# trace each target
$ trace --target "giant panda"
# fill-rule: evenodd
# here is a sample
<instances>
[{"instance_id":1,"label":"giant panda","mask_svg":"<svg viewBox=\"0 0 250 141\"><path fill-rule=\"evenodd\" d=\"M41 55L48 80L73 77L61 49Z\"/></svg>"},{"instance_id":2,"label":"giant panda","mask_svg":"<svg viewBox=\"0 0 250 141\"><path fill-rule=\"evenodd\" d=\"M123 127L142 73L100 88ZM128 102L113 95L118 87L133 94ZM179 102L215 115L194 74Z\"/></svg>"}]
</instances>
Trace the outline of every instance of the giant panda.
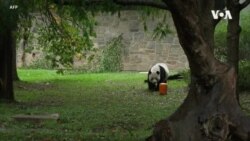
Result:
<instances>
[{"instance_id":1,"label":"giant panda","mask_svg":"<svg viewBox=\"0 0 250 141\"><path fill-rule=\"evenodd\" d=\"M152 91L158 91L159 89L159 88L160 83L166 83L169 75L169 70L166 64L162 63L158 63L154 65L149 69L148 74L147 80L144 81L148 83L148 89Z\"/></svg>"}]
</instances>

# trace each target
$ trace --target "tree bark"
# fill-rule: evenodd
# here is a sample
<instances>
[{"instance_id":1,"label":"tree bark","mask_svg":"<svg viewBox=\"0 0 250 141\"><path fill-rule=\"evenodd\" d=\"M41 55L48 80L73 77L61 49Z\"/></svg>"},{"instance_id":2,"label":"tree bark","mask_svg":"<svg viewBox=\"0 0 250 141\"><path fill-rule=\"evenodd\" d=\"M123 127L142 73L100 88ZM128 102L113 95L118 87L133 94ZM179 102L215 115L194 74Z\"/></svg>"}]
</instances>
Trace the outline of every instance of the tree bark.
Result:
<instances>
[{"instance_id":1,"label":"tree bark","mask_svg":"<svg viewBox=\"0 0 250 141\"><path fill-rule=\"evenodd\" d=\"M203 36L204 40L209 44L210 44L211 49L214 50L214 37L215 25L216 25L214 20L213 19L211 15L211 10L214 9L215 9L215 2L214 0L204 1L202 0L197 2L199 2L199 18L202 26L203 34L204 32Z\"/></svg>"},{"instance_id":2,"label":"tree bark","mask_svg":"<svg viewBox=\"0 0 250 141\"><path fill-rule=\"evenodd\" d=\"M153 133L153 135L146 139L149 141L212 141L210 140L219 141L250 141L250 119L246 117L239 107L236 97L236 72L234 68L222 63L215 58L211 49L211 44L206 34L204 36L204 29L199 17L199 5L196 0L165 0L165 1L169 8L173 18L177 31L180 43L188 59L191 72L191 80L190 89L187 97L183 103L174 114L167 118L158 122L155 126Z\"/></svg>"},{"instance_id":3,"label":"tree bark","mask_svg":"<svg viewBox=\"0 0 250 141\"><path fill-rule=\"evenodd\" d=\"M238 75L239 69L239 54L240 36L241 29L240 24L240 11L250 4L250 0L245 0L241 5L239 0L228 0L226 1L227 9L231 12L232 18L232 19L228 21L227 32L227 62L234 67L237 75ZM237 76L236 83L236 93L238 104L239 102L239 89L238 82L239 80Z\"/></svg>"},{"instance_id":4,"label":"tree bark","mask_svg":"<svg viewBox=\"0 0 250 141\"><path fill-rule=\"evenodd\" d=\"M9 101L14 101L13 82L13 76L12 72L13 72L12 66L12 62L13 56L12 58L13 50L12 52L13 46L12 48L13 42L13 36L11 27L6 29L2 29L0 32L0 99L6 100Z\"/></svg>"},{"instance_id":5,"label":"tree bark","mask_svg":"<svg viewBox=\"0 0 250 141\"><path fill-rule=\"evenodd\" d=\"M241 29L240 24L240 13L242 9L244 6L239 3L239 0L227 0L227 6L228 10L230 10L232 17L232 19L228 21L227 32L227 62L234 67L237 75L238 75L239 69L239 54L240 36ZM238 102L239 102L239 93L238 78L237 76L236 87L236 94ZM244 2L245 6L247 6L247 1Z\"/></svg>"},{"instance_id":6,"label":"tree bark","mask_svg":"<svg viewBox=\"0 0 250 141\"><path fill-rule=\"evenodd\" d=\"M28 27L25 27L24 30L23 39L21 47L22 49L22 57L21 55L22 65L23 67L27 67L26 60L26 48L28 44L29 35L30 33L28 32L30 32Z\"/></svg>"},{"instance_id":7,"label":"tree bark","mask_svg":"<svg viewBox=\"0 0 250 141\"><path fill-rule=\"evenodd\" d=\"M18 76L17 69L17 64L16 60L17 62L16 58L17 54L16 47L16 39L14 36L12 43L12 49L13 47L12 52L13 52L12 57L13 55L12 63L13 67L12 65L13 71L13 80L15 81L19 81L20 80Z\"/></svg>"}]
</instances>

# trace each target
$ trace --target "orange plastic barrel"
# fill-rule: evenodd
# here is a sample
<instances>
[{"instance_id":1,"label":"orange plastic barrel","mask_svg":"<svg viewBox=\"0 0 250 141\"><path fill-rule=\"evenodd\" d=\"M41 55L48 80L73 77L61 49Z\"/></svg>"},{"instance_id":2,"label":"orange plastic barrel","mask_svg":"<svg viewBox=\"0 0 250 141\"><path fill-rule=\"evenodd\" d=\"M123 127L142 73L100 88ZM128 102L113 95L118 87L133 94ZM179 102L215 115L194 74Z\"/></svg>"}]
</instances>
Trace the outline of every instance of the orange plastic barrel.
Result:
<instances>
[{"instance_id":1,"label":"orange plastic barrel","mask_svg":"<svg viewBox=\"0 0 250 141\"><path fill-rule=\"evenodd\" d=\"M166 95L167 93L167 83L160 83L159 87L159 91L160 95Z\"/></svg>"}]
</instances>

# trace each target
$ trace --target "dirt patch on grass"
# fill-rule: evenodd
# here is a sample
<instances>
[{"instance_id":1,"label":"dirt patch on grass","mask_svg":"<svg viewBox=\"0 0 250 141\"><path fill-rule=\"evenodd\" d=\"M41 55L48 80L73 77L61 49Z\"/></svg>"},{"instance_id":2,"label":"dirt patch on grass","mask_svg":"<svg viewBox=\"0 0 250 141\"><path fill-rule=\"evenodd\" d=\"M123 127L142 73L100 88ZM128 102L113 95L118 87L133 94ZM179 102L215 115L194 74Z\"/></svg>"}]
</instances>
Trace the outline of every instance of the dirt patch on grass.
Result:
<instances>
[{"instance_id":1,"label":"dirt patch on grass","mask_svg":"<svg viewBox=\"0 0 250 141\"><path fill-rule=\"evenodd\" d=\"M55 89L55 85L53 85L53 84L49 82L33 83L31 83L22 81L20 82L15 82L14 84L15 88L19 89L20 90L30 90L28 91L33 90L44 91L50 89Z\"/></svg>"},{"instance_id":2,"label":"dirt patch on grass","mask_svg":"<svg viewBox=\"0 0 250 141\"><path fill-rule=\"evenodd\" d=\"M30 102L18 102L19 108L22 109L26 109L30 107L56 107L64 105L64 101L63 100L59 98L55 99L56 98L51 98L43 97L45 98L41 98L37 100L34 100Z\"/></svg>"},{"instance_id":3,"label":"dirt patch on grass","mask_svg":"<svg viewBox=\"0 0 250 141\"><path fill-rule=\"evenodd\" d=\"M141 123L131 122L118 121L116 122L111 123L113 124L104 125L100 125L94 128L92 128L92 132L95 133L104 133L105 131L114 132L112 133L117 132L122 133L120 132L128 133L132 135L134 134L132 132L137 129L141 128L144 125L139 124Z\"/></svg>"}]
</instances>

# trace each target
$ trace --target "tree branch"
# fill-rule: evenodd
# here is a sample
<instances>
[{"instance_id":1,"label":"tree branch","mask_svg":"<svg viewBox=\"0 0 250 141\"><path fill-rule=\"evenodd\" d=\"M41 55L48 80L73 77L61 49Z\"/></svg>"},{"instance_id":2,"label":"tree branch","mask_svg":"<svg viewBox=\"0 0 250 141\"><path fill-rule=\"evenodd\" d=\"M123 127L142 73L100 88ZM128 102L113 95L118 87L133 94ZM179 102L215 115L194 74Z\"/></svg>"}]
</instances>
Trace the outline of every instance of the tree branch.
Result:
<instances>
[{"instance_id":1,"label":"tree branch","mask_svg":"<svg viewBox=\"0 0 250 141\"><path fill-rule=\"evenodd\" d=\"M245 0L244 2L240 4L240 10L244 9L246 7L250 4L250 0Z\"/></svg>"},{"instance_id":2,"label":"tree branch","mask_svg":"<svg viewBox=\"0 0 250 141\"><path fill-rule=\"evenodd\" d=\"M157 8L167 10L169 9L167 5L164 3L159 1L153 0L114 0L114 2L120 5L133 5L144 6L148 6Z\"/></svg>"}]
</instances>

